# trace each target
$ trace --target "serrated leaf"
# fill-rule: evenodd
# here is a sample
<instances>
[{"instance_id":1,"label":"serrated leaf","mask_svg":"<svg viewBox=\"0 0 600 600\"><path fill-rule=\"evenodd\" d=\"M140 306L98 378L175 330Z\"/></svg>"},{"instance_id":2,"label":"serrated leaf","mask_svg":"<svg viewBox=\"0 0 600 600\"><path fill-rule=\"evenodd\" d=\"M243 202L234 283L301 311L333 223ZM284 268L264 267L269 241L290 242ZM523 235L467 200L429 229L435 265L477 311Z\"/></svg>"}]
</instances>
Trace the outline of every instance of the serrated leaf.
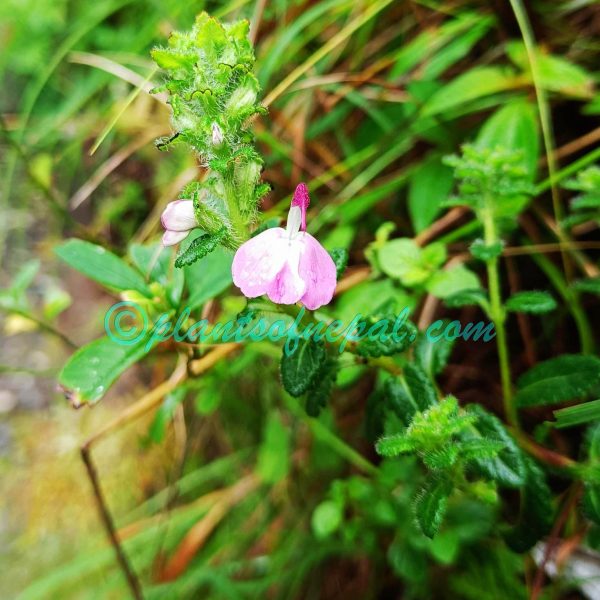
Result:
<instances>
[{"instance_id":1,"label":"serrated leaf","mask_svg":"<svg viewBox=\"0 0 600 600\"><path fill-rule=\"evenodd\" d=\"M460 451L460 449L457 445L451 444L430 452L424 452L422 458L425 465L432 470L437 470L446 471L454 465L458 459Z\"/></svg>"},{"instance_id":2,"label":"serrated leaf","mask_svg":"<svg viewBox=\"0 0 600 600\"><path fill-rule=\"evenodd\" d=\"M500 444L504 447L495 457L471 457L477 470L497 482L508 487L519 487L524 484L526 475L523 454L519 446L508 432L502 422L479 405L470 405L465 409L470 413L475 414L477 418L474 426L481 439ZM471 440L476 434L469 432L462 437Z\"/></svg>"},{"instance_id":3,"label":"serrated leaf","mask_svg":"<svg viewBox=\"0 0 600 600\"><path fill-rule=\"evenodd\" d=\"M506 309L512 312L522 312L536 314L540 314L552 311L557 307L556 301L548 292L542 291L523 291L514 294L508 298L505 305Z\"/></svg>"},{"instance_id":4,"label":"serrated leaf","mask_svg":"<svg viewBox=\"0 0 600 600\"><path fill-rule=\"evenodd\" d=\"M308 389L306 393L306 411L309 416L317 417L322 409L326 404L330 396L337 376L338 354L334 354L328 356Z\"/></svg>"},{"instance_id":5,"label":"serrated leaf","mask_svg":"<svg viewBox=\"0 0 600 600\"><path fill-rule=\"evenodd\" d=\"M293 353L289 355L284 351L281 358L280 369L283 386L289 394L295 397L299 397L307 391L323 367L327 360L327 353L323 344L318 343L311 338L307 339L300 339L297 349Z\"/></svg>"},{"instance_id":6,"label":"serrated leaf","mask_svg":"<svg viewBox=\"0 0 600 600\"><path fill-rule=\"evenodd\" d=\"M79 239L71 239L54 249L55 253L70 266L92 279L113 290L120 291L134 290L147 297L153 297L141 274L127 264L119 257L100 246Z\"/></svg>"},{"instance_id":7,"label":"serrated leaf","mask_svg":"<svg viewBox=\"0 0 600 600\"><path fill-rule=\"evenodd\" d=\"M426 373L417 365L410 363L404 368L404 380L412 398L422 412L426 410L437 403L437 394L433 383Z\"/></svg>"},{"instance_id":8,"label":"serrated leaf","mask_svg":"<svg viewBox=\"0 0 600 600\"><path fill-rule=\"evenodd\" d=\"M448 498L452 492L453 488L451 482L446 479L431 479L415 498L414 505L417 521L424 535L432 539L438 531L444 518L446 511Z\"/></svg>"},{"instance_id":9,"label":"serrated leaf","mask_svg":"<svg viewBox=\"0 0 600 600\"><path fill-rule=\"evenodd\" d=\"M536 175L540 149L537 110L534 104L518 99L510 102L496 111L491 117L487 119L480 131L475 144L478 148L487 148L491 150L501 147L507 150L519 151L523 153L523 159L526 166L529 179L533 181Z\"/></svg>"},{"instance_id":10,"label":"serrated leaf","mask_svg":"<svg viewBox=\"0 0 600 600\"><path fill-rule=\"evenodd\" d=\"M333 260L336 267L336 279L339 280L346 268L348 261L349 256L348 251L344 248L333 248L329 253Z\"/></svg>"},{"instance_id":11,"label":"serrated leaf","mask_svg":"<svg viewBox=\"0 0 600 600\"><path fill-rule=\"evenodd\" d=\"M519 553L525 552L535 545L541 538L550 532L554 519L554 510L552 502L552 494L543 471L531 458L524 456L525 472L525 483L521 491L521 509L517 524L505 534L505 539L510 548Z\"/></svg>"},{"instance_id":12,"label":"serrated leaf","mask_svg":"<svg viewBox=\"0 0 600 600\"><path fill-rule=\"evenodd\" d=\"M179 69L187 69L192 67L197 59L194 54L186 54L163 48L154 48L150 53L153 59L159 67L166 70Z\"/></svg>"},{"instance_id":13,"label":"serrated leaf","mask_svg":"<svg viewBox=\"0 0 600 600\"><path fill-rule=\"evenodd\" d=\"M366 357L392 356L402 352L408 348L415 339L417 334L416 325L405 319L397 329L395 336L391 334L393 330L396 319L399 318L394 315L387 315L387 317L379 318L370 317L364 321L367 325L364 332L369 332L372 326L374 328L372 337L368 335L359 340L356 346L356 353L361 356ZM375 335L375 325L379 323L379 331L384 335ZM383 323L387 320L387 324Z\"/></svg>"},{"instance_id":14,"label":"serrated leaf","mask_svg":"<svg viewBox=\"0 0 600 600\"><path fill-rule=\"evenodd\" d=\"M175 267L179 268L190 265L215 250L227 234L227 229L224 227L214 234L207 234L201 235L193 240L186 249L181 251L178 255L175 261Z\"/></svg>"},{"instance_id":15,"label":"serrated leaf","mask_svg":"<svg viewBox=\"0 0 600 600\"><path fill-rule=\"evenodd\" d=\"M590 355L563 355L538 364L518 379L518 390L514 399L519 407L528 407L557 404L583 397L593 389L600 381L600 358Z\"/></svg>"},{"instance_id":16,"label":"serrated leaf","mask_svg":"<svg viewBox=\"0 0 600 600\"><path fill-rule=\"evenodd\" d=\"M406 385L395 377L390 377L384 382L382 390L383 403L385 407L395 412L406 426L410 425L414 415L419 410L419 406L412 396Z\"/></svg>"},{"instance_id":17,"label":"serrated leaf","mask_svg":"<svg viewBox=\"0 0 600 600\"><path fill-rule=\"evenodd\" d=\"M461 457L466 460L481 459L491 459L498 455L505 447L504 443L498 441L485 439L470 438L466 440L461 441L459 445Z\"/></svg>"},{"instance_id":18,"label":"serrated leaf","mask_svg":"<svg viewBox=\"0 0 600 600\"><path fill-rule=\"evenodd\" d=\"M487 301L486 295L483 289L478 288L476 289L469 289L463 290L444 299L446 305L451 308L456 308L464 306L477 305L483 306Z\"/></svg>"},{"instance_id":19,"label":"serrated leaf","mask_svg":"<svg viewBox=\"0 0 600 600\"><path fill-rule=\"evenodd\" d=\"M385 436L381 438L376 442L375 449L378 454L387 457L393 457L403 453L415 451L414 440L401 433L396 435Z\"/></svg>"}]
</instances>

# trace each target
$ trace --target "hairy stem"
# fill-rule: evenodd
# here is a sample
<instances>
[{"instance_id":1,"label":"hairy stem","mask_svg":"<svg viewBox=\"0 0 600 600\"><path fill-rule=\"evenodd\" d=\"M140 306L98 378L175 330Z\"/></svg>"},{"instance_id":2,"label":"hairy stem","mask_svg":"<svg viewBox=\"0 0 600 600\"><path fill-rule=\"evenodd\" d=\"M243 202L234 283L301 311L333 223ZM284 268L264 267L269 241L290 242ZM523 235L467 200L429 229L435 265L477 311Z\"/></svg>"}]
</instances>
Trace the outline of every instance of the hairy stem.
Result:
<instances>
[{"instance_id":1,"label":"hairy stem","mask_svg":"<svg viewBox=\"0 0 600 600\"><path fill-rule=\"evenodd\" d=\"M505 312L502 303L498 267L498 257L493 257L486 261L488 279L490 307L489 312L495 327L497 336L497 344L503 399L504 411L507 419L510 424L518 428L518 415L513 400L509 356L505 326ZM490 201L488 200L485 207L481 214L484 227L484 236L486 245L490 246L498 242L497 233Z\"/></svg>"}]
</instances>

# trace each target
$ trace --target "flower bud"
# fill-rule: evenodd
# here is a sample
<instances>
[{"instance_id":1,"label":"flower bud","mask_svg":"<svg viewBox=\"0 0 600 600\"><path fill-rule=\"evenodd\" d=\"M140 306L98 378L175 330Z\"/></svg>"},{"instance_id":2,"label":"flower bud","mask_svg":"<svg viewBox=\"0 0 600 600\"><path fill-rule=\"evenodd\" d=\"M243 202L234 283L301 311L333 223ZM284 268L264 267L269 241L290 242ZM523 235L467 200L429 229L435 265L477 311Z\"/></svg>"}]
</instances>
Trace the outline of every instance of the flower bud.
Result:
<instances>
[{"instance_id":1,"label":"flower bud","mask_svg":"<svg viewBox=\"0 0 600 600\"><path fill-rule=\"evenodd\" d=\"M169 203L161 215L161 222L166 231L163 236L162 241L164 246L174 245L185 239L191 230L197 226L193 204L193 200L177 200Z\"/></svg>"},{"instance_id":2,"label":"flower bud","mask_svg":"<svg viewBox=\"0 0 600 600\"><path fill-rule=\"evenodd\" d=\"M222 144L224 140L223 132L222 131L218 124L213 122L212 125L212 143L216 146Z\"/></svg>"}]
</instances>

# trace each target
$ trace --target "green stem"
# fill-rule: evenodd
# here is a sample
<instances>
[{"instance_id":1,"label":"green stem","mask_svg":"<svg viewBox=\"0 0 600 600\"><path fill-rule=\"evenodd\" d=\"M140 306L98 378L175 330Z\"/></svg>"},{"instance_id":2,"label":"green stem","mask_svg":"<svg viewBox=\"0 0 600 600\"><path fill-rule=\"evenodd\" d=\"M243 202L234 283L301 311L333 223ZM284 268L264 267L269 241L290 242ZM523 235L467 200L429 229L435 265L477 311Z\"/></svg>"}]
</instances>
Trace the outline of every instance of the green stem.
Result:
<instances>
[{"instance_id":1,"label":"green stem","mask_svg":"<svg viewBox=\"0 0 600 600\"><path fill-rule=\"evenodd\" d=\"M245 221L242 217L239 207L239 200L240 194L237 193L234 179L233 172L228 172L223 175L223 181L225 192L225 199L228 209L230 219L236 243L240 243L248 239L248 229Z\"/></svg>"},{"instance_id":2,"label":"green stem","mask_svg":"<svg viewBox=\"0 0 600 600\"><path fill-rule=\"evenodd\" d=\"M489 291L490 315L496 329L499 364L503 397L504 412L509 423L518 429L518 415L513 400L509 356L506 333L504 324L506 315L502 304L498 266L498 256L486 261ZM489 199L481 215L484 228L485 245L490 246L498 242L493 212Z\"/></svg>"},{"instance_id":3,"label":"green stem","mask_svg":"<svg viewBox=\"0 0 600 600\"><path fill-rule=\"evenodd\" d=\"M567 304L575 322L580 340L582 353L587 354L593 353L594 341L592 334L593 329L581 305L577 292L568 286L559 270L547 257L542 254L536 254L531 256L544 272L556 289L561 295Z\"/></svg>"},{"instance_id":4,"label":"green stem","mask_svg":"<svg viewBox=\"0 0 600 600\"><path fill-rule=\"evenodd\" d=\"M332 432L322 423L317 419L309 417L292 397L284 393L284 400L290 412L307 424L312 431L313 434L340 456L362 471L373 476L378 476L378 468Z\"/></svg>"}]
</instances>

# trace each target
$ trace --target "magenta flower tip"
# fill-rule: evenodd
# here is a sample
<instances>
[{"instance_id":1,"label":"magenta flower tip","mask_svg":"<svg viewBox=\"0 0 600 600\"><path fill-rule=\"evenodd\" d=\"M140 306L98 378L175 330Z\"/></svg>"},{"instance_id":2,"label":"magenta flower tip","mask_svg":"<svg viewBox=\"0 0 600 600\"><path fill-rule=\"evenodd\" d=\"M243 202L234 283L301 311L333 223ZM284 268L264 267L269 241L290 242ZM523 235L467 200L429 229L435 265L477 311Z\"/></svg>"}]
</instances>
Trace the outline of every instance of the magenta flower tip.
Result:
<instances>
[{"instance_id":1,"label":"magenta flower tip","mask_svg":"<svg viewBox=\"0 0 600 600\"><path fill-rule=\"evenodd\" d=\"M292 207L299 206L301 210L302 219L301 226L301 230L304 231L306 230L306 212L308 207L310 203L310 199L307 187L305 183L300 183L296 187L291 204Z\"/></svg>"}]
</instances>

